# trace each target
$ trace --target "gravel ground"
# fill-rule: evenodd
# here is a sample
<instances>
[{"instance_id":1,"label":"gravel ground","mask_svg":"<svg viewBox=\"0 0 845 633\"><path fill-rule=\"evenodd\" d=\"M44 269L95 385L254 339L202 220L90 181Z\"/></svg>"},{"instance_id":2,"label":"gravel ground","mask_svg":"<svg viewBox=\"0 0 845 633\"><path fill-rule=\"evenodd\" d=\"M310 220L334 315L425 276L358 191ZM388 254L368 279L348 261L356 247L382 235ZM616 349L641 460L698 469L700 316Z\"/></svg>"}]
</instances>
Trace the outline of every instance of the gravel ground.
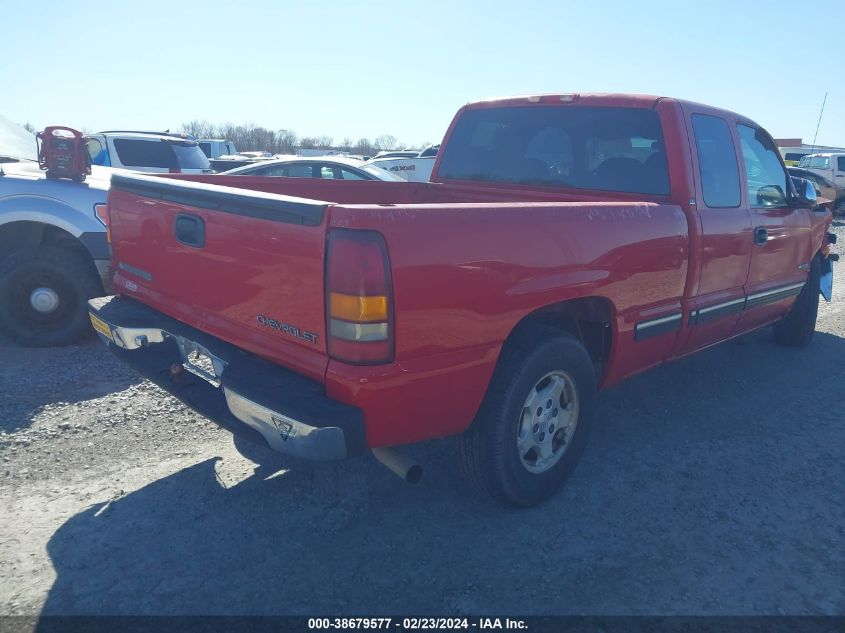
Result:
<instances>
[{"instance_id":1,"label":"gravel ground","mask_svg":"<svg viewBox=\"0 0 845 633\"><path fill-rule=\"evenodd\" d=\"M808 350L783 349L771 343L769 331L758 332L647 373L601 395L595 431L581 465L561 493L540 508L508 511L473 496L458 474L452 441L433 442L408 449L427 469L423 482L415 488L402 483L370 457L332 465L284 464L282 469L260 466L236 452L231 437L125 369L98 342L64 349L26 350L0 340L0 614L375 614L379 613L644 614L845 614L845 415L841 406L845 373L845 265L839 266L835 285L839 298L821 307L818 334ZM845 241L845 222L835 229Z\"/></svg>"}]
</instances>

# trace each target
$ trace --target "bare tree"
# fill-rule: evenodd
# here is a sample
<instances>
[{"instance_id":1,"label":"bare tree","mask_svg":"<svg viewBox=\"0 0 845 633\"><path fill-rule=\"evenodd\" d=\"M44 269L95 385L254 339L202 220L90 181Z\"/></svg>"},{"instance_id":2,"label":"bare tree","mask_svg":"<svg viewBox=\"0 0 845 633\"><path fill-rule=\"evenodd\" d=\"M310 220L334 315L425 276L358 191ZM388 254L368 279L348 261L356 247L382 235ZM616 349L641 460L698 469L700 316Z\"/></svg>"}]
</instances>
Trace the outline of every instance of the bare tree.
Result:
<instances>
[{"instance_id":1,"label":"bare tree","mask_svg":"<svg viewBox=\"0 0 845 633\"><path fill-rule=\"evenodd\" d=\"M352 147L352 151L356 154L367 156L374 154L374 147L372 143L366 138L362 138L357 141L357 143Z\"/></svg>"},{"instance_id":2,"label":"bare tree","mask_svg":"<svg viewBox=\"0 0 845 633\"><path fill-rule=\"evenodd\" d=\"M212 138L216 136L216 131L215 126L206 120L194 120L187 123L183 123L180 129L182 133L188 134L197 138Z\"/></svg>"},{"instance_id":3,"label":"bare tree","mask_svg":"<svg viewBox=\"0 0 845 633\"><path fill-rule=\"evenodd\" d=\"M281 129L276 132L277 140L277 144L275 153L286 154L291 154L295 153L295 149L299 140L297 135L293 131Z\"/></svg>"},{"instance_id":4,"label":"bare tree","mask_svg":"<svg viewBox=\"0 0 845 633\"><path fill-rule=\"evenodd\" d=\"M240 151L266 151L276 154L291 154L296 152L297 146L306 149L332 149L334 140L331 136L325 135L299 137L294 131L284 128L273 131L253 123L237 124L229 122L215 124L205 120L197 119L181 124L180 131L198 138L219 138L232 141ZM337 149L367 156L371 156L382 150L396 149L400 144L394 135L381 135L372 141L364 137L355 142L350 138L344 138ZM27 129L35 128L27 123Z\"/></svg>"},{"instance_id":5,"label":"bare tree","mask_svg":"<svg viewBox=\"0 0 845 633\"><path fill-rule=\"evenodd\" d=\"M22 127L27 131L33 134L36 134L38 130L36 129L34 125L29 122L26 122Z\"/></svg>"},{"instance_id":6,"label":"bare tree","mask_svg":"<svg viewBox=\"0 0 845 633\"><path fill-rule=\"evenodd\" d=\"M373 144L374 148L380 151L387 150L392 150L397 148L397 139L395 136L389 135L382 135L376 138Z\"/></svg>"}]
</instances>

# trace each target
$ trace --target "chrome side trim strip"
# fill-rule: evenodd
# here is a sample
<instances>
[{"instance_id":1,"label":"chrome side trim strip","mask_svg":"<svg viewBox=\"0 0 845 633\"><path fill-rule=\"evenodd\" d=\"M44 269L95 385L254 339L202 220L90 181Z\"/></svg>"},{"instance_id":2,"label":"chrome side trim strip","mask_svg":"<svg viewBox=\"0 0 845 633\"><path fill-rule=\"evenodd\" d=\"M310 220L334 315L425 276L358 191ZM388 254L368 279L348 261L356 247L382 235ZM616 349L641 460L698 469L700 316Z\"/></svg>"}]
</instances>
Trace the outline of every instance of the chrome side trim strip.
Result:
<instances>
[{"instance_id":1,"label":"chrome side trim strip","mask_svg":"<svg viewBox=\"0 0 845 633\"><path fill-rule=\"evenodd\" d=\"M718 319L732 314L736 314L742 311L745 306L746 300L743 296L742 298L732 300L697 309L691 312L689 322L690 326L697 325Z\"/></svg>"},{"instance_id":2,"label":"chrome side trim strip","mask_svg":"<svg viewBox=\"0 0 845 633\"><path fill-rule=\"evenodd\" d=\"M805 285L805 281L778 287L765 291L754 293L745 297L715 304L694 310L690 314L689 325L694 326L703 324L724 317L742 312L752 308L776 302L799 294Z\"/></svg>"},{"instance_id":3,"label":"chrome side trim strip","mask_svg":"<svg viewBox=\"0 0 845 633\"><path fill-rule=\"evenodd\" d=\"M747 297L746 308L755 307L778 301L799 294L807 282L802 282L780 287L765 291L752 294Z\"/></svg>"},{"instance_id":4,"label":"chrome side trim strip","mask_svg":"<svg viewBox=\"0 0 845 633\"><path fill-rule=\"evenodd\" d=\"M640 322L635 325L634 338L635 341L641 341L662 334L678 330L681 326L682 322L682 314L678 313L655 319Z\"/></svg>"}]
</instances>

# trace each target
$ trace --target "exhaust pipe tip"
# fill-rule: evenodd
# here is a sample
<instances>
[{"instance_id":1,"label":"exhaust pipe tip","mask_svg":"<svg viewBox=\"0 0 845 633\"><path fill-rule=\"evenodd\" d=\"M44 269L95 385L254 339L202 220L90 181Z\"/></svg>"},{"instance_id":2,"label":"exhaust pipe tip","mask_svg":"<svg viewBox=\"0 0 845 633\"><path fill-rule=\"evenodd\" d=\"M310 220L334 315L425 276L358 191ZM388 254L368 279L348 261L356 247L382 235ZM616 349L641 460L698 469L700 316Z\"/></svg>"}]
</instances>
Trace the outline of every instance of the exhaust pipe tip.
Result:
<instances>
[{"instance_id":1,"label":"exhaust pipe tip","mask_svg":"<svg viewBox=\"0 0 845 633\"><path fill-rule=\"evenodd\" d=\"M389 447L371 448L374 457L392 472L408 483L415 484L421 480L423 475L423 467L410 458Z\"/></svg>"}]
</instances>

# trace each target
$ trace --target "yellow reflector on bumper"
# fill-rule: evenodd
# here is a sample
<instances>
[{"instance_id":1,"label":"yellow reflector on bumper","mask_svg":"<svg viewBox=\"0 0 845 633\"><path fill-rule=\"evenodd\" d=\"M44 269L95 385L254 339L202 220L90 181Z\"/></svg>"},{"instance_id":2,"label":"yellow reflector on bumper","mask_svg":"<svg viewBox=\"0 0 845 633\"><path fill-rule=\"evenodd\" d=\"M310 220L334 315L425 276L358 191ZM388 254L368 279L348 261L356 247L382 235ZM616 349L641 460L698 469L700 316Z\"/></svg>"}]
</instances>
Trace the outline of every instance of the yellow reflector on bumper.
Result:
<instances>
[{"instance_id":1,"label":"yellow reflector on bumper","mask_svg":"<svg viewBox=\"0 0 845 633\"><path fill-rule=\"evenodd\" d=\"M382 322L387 321L388 309L387 296L357 296L331 292L329 299L330 317L358 323Z\"/></svg>"}]
</instances>

